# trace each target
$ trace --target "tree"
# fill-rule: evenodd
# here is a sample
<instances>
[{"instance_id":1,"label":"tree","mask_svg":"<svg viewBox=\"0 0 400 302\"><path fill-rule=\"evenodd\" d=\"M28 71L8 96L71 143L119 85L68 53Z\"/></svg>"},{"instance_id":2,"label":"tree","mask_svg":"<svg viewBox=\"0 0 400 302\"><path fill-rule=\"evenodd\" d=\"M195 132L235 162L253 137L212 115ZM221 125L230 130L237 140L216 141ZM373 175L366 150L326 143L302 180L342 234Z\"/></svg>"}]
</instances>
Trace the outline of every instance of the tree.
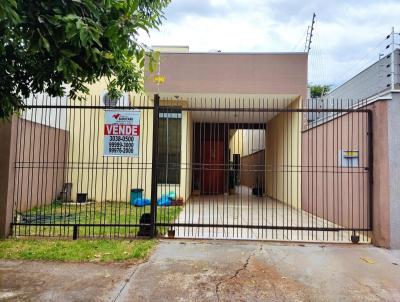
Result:
<instances>
[{"instance_id":1,"label":"tree","mask_svg":"<svg viewBox=\"0 0 400 302\"><path fill-rule=\"evenodd\" d=\"M15 0L0 0L0 118L8 117L18 110L25 98L34 93L44 92L52 96L63 96L66 92L66 84L69 89L69 97L76 99L88 92L87 84L94 83L104 76L107 80L110 98L119 98L123 91L139 91L143 89L143 81L142 77L145 61L149 62L150 72L157 57L144 45L138 42L138 31L143 30L148 33L150 29L158 29L163 17L163 10L171 0L47 0L37 1Z\"/></svg>"},{"instance_id":2,"label":"tree","mask_svg":"<svg viewBox=\"0 0 400 302\"><path fill-rule=\"evenodd\" d=\"M310 90L310 97L313 98L319 98L326 95L330 90L331 89L330 85L311 85L309 86Z\"/></svg>"}]
</instances>

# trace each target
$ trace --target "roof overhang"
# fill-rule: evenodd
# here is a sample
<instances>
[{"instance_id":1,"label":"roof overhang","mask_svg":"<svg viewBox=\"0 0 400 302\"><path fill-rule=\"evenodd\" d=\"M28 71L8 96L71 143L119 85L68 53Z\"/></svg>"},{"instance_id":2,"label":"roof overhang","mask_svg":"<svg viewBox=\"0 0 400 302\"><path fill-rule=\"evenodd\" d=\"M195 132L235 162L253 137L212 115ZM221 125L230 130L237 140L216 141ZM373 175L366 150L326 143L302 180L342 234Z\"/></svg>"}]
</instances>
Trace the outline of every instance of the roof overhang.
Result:
<instances>
[{"instance_id":1,"label":"roof overhang","mask_svg":"<svg viewBox=\"0 0 400 302\"><path fill-rule=\"evenodd\" d=\"M284 109L294 101L299 99L300 95L284 94L239 94L181 93L159 93L161 106L166 105L182 108L190 113L191 118L194 122L215 123L244 123L261 124L267 122L279 113L279 111L272 111L278 109ZM267 109L268 113L259 109ZM155 93L148 93L152 95Z\"/></svg>"}]
</instances>

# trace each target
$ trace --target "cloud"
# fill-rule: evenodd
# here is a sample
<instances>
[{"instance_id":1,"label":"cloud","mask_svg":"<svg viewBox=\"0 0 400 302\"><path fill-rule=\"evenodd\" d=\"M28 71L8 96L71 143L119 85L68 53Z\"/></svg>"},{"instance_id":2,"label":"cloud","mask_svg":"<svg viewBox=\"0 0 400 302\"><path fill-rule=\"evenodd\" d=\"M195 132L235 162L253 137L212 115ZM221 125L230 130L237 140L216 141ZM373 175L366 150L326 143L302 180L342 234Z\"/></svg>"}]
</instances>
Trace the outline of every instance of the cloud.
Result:
<instances>
[{"instance_id":1,"label":"cloud","mask_svg":"<svg viewBox=\"0 0 400 302\"><path fill-rule=\"evenodd\" d=\"M309 75L310 82L336 85L344 81L375 61L384 50L386 45L384 39L394 24L400 30L399 18L400 6L400 1L352 0L324 1L320 0L299 1L295 0L201 0L173 0L165 12L166 19L159 31L152 31L149 37L142 35L142 41L149 45L188 45L191 51L208 51L216 49L226 51L271 52L303 51L307 27L309 26L314 11L317 15L312 47L310 54Z\"/></svg>"}]
</instances>

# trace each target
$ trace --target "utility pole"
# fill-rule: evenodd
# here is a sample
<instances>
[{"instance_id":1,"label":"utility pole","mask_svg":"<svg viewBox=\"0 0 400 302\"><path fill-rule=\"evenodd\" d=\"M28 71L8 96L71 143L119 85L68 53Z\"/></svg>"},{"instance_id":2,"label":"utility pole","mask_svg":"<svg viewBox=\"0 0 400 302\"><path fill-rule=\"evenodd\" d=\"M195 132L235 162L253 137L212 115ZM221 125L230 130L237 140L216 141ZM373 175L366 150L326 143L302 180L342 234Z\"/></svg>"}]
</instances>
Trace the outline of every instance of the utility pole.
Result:
<instances>
[{"instance_id":1,"label":"utility pole","mask_svg":"<svg viewBox=\"0 0 400 302\"><path fill-rule=\"evenodd\" d=\"M313 13L312 21L310 26L308 27L307 34L304 51L305 52L309 53L309 52L311 48L312 39L313 35L315 19L316 15L317 14Z\"/></svg>"}]
</instances>

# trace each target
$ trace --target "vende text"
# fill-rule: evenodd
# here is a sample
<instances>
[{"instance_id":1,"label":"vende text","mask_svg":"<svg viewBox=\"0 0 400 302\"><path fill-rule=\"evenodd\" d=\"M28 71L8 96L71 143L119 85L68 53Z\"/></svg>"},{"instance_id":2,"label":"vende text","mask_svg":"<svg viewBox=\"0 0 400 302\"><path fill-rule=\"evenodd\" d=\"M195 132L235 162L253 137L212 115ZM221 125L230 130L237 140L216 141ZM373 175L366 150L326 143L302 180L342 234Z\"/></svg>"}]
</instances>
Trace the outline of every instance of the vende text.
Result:
<instances>
[{"instance_id":1,"label":"vende text","mask_svg":"<svg viewBox=\"0 0 400 302\"><path fill-rule=\"evenodd\" d=\"M107 135L120 135L135 136L139 136L140 134L140 125L128 125L110 124L106 124L104 128L104 134Z\"/></svg>"}]
</instances>

